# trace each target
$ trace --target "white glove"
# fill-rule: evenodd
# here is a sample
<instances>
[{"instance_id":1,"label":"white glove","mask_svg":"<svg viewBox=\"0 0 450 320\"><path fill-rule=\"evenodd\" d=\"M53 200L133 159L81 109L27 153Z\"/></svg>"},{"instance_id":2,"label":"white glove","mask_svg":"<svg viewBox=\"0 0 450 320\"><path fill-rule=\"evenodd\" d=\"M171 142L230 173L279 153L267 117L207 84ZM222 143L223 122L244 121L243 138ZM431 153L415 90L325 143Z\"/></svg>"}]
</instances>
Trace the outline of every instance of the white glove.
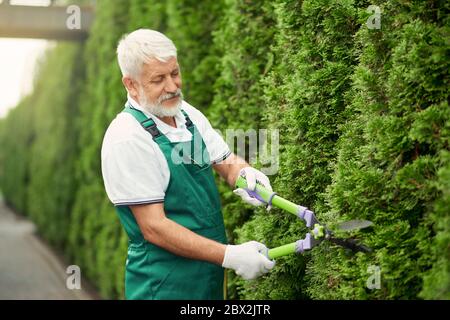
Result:
<instances>
[{"instance_id":1,"label":"white glove","mask_svg":"<svg viewBox=\"0 0 450 320\"><path fill-rule=\"evenodd\" d=\"M222 265L225 268L232 268L237 274L241 276L246 280L255 279L271 270L275 266L275 261L270 260L266 257L267 247L263 244L255 241L251 241L240 245L227 245L224 258Z\"/></svg>"},{"instance_id":2,"label":"white glove","mask_svg":"<svg viewBox=\"0 0 450 320\"><path fill-rule=\"evenodd\" d=\"M248 189L254 191L256 187L256 182L257 182L264 186L268 190L272 191L272 188L269 179L265 174L258 170L254 168L250 167L246 167L241 169L239 173L238 178L244 172L247 182ZM238 188L232 191L241 197L245 202L255 206L261 206L265 203L249 195L246 190L241 188ZM272 208L268 205L267 209L268 211Z\"/></svg>"}]
</instances>

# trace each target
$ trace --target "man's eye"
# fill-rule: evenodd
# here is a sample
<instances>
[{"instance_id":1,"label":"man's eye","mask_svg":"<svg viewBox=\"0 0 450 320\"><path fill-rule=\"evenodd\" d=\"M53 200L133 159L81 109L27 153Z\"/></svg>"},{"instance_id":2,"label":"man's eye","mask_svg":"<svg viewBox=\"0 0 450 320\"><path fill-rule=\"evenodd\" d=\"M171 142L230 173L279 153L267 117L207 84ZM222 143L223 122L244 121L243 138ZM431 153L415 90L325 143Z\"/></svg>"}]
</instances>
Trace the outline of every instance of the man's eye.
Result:
<instances>
[{"instance_id":1,"label":"man's eye","mask_svg":"<svg viewBox=\"0 0 450 320\"><path fill-rule=\"evenodd\" d=\"M157 79L153 80L152 79L151 83L161 83L162 81L162 79L160 78Z\"/></svg>"},{"instance_id":2,"label":"man's eye","mask_svg":"<svg viewBox=\"0 0 450 320\"><path fill-rule=\"evenodd\" d=\"M179 71L174 71L172 74L172 76L177 76L179 73Z\"/></svg>"}]
</instances>

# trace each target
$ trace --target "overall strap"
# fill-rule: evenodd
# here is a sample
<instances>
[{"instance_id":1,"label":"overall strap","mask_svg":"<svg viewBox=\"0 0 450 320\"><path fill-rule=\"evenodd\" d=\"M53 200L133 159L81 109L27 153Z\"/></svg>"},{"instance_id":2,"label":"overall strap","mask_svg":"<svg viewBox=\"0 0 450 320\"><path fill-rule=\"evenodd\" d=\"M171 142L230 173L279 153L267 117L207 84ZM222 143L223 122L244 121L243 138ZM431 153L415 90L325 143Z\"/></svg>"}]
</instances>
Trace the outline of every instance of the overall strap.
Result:
<instances>
[{"instance_id":1,"label":"overall strap","mask_svg":"<svg viewBox=\"0 0 450 320\"><path fill-rule=\"evenodd\" d=\"M193 124L188 115L182 108L181 110L182 112L185 117L186 123L185 123L187 128L189 129L190 128L194 125Z\"/></svg>"},{"instance_id":2,"label":"overall strap","mask_svg":"<svg viewBox=\"0 0 450 320\"><path fill-rule=\"evenodd\" d=\"M152 118L148 118L143 112L132 107L128 105L126 105L123 111L129 113L134 116L134 117L141 125L144 129L152 135L153 141L157 138L162 135L162 134L157 127L156 123L154 122Z\"/></svg>"},{"instance_id":3,"label":"overall strap","mask_svg":"<svg viewBox=\"0 0 450 320\"><path fill-rule=\"evenodd\" d=\"M123 112L125 112L129 113L134 116L134 117L141 125L144 129L152 135L153 141L157 138L162 135L162 134L157 127L156 123L154 122L152 118L148 118L143 112L134 108L128 104L126 104L124 109ZM187 113L182 109L181 110L182 112L185 117L186 122L185 123L187 128L189 129L193 127L194 125L192 121L190 119Z\"/></svg>"}]
</instances>

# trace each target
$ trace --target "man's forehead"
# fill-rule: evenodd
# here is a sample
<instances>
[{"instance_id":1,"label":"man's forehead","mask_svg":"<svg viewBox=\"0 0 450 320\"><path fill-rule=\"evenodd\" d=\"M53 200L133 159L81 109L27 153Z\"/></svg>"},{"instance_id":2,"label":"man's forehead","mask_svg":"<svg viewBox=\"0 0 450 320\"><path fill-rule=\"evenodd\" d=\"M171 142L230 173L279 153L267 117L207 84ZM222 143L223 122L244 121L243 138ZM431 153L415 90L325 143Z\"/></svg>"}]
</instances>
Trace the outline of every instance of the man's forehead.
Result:
<instances>
[{"instance_id":1,"label":"man's forehead","mask_svg":"<svg viewBox=\"0 0 450 320\"><path fill-rule=\"evenodd\" d=\"M143 64L143 68L144 74L148 75L164 73L170 72L174 69L178 67L178 62L176 57L172 57L167 61L166 62L151 58L147 63Z\"/></svg>"}]
</instances>

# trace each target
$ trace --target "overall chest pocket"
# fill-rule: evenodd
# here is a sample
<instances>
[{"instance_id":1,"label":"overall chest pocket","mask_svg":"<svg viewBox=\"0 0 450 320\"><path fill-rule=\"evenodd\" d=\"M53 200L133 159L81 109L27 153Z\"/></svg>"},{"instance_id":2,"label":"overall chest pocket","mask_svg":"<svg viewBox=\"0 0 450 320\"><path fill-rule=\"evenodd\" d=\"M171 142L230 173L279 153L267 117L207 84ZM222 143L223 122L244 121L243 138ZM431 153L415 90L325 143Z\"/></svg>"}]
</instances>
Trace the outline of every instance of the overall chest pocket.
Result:
<instances>
[{"instance_id":1,"label":"overall chest pocket","mask_svg":"<svg viewBox=\"0 0 450 320\"><path fill-rule=\"evenodd\" d=\"M194 141L180 142L172 145L171 155L171 159L174 164L181 164L185 166L191 174L198 174L204 171L207 171L211 166L209 155L209 153L203 141L199 135L194 135L192 139L198 139Z\"/></svg>"}]
</instances>

